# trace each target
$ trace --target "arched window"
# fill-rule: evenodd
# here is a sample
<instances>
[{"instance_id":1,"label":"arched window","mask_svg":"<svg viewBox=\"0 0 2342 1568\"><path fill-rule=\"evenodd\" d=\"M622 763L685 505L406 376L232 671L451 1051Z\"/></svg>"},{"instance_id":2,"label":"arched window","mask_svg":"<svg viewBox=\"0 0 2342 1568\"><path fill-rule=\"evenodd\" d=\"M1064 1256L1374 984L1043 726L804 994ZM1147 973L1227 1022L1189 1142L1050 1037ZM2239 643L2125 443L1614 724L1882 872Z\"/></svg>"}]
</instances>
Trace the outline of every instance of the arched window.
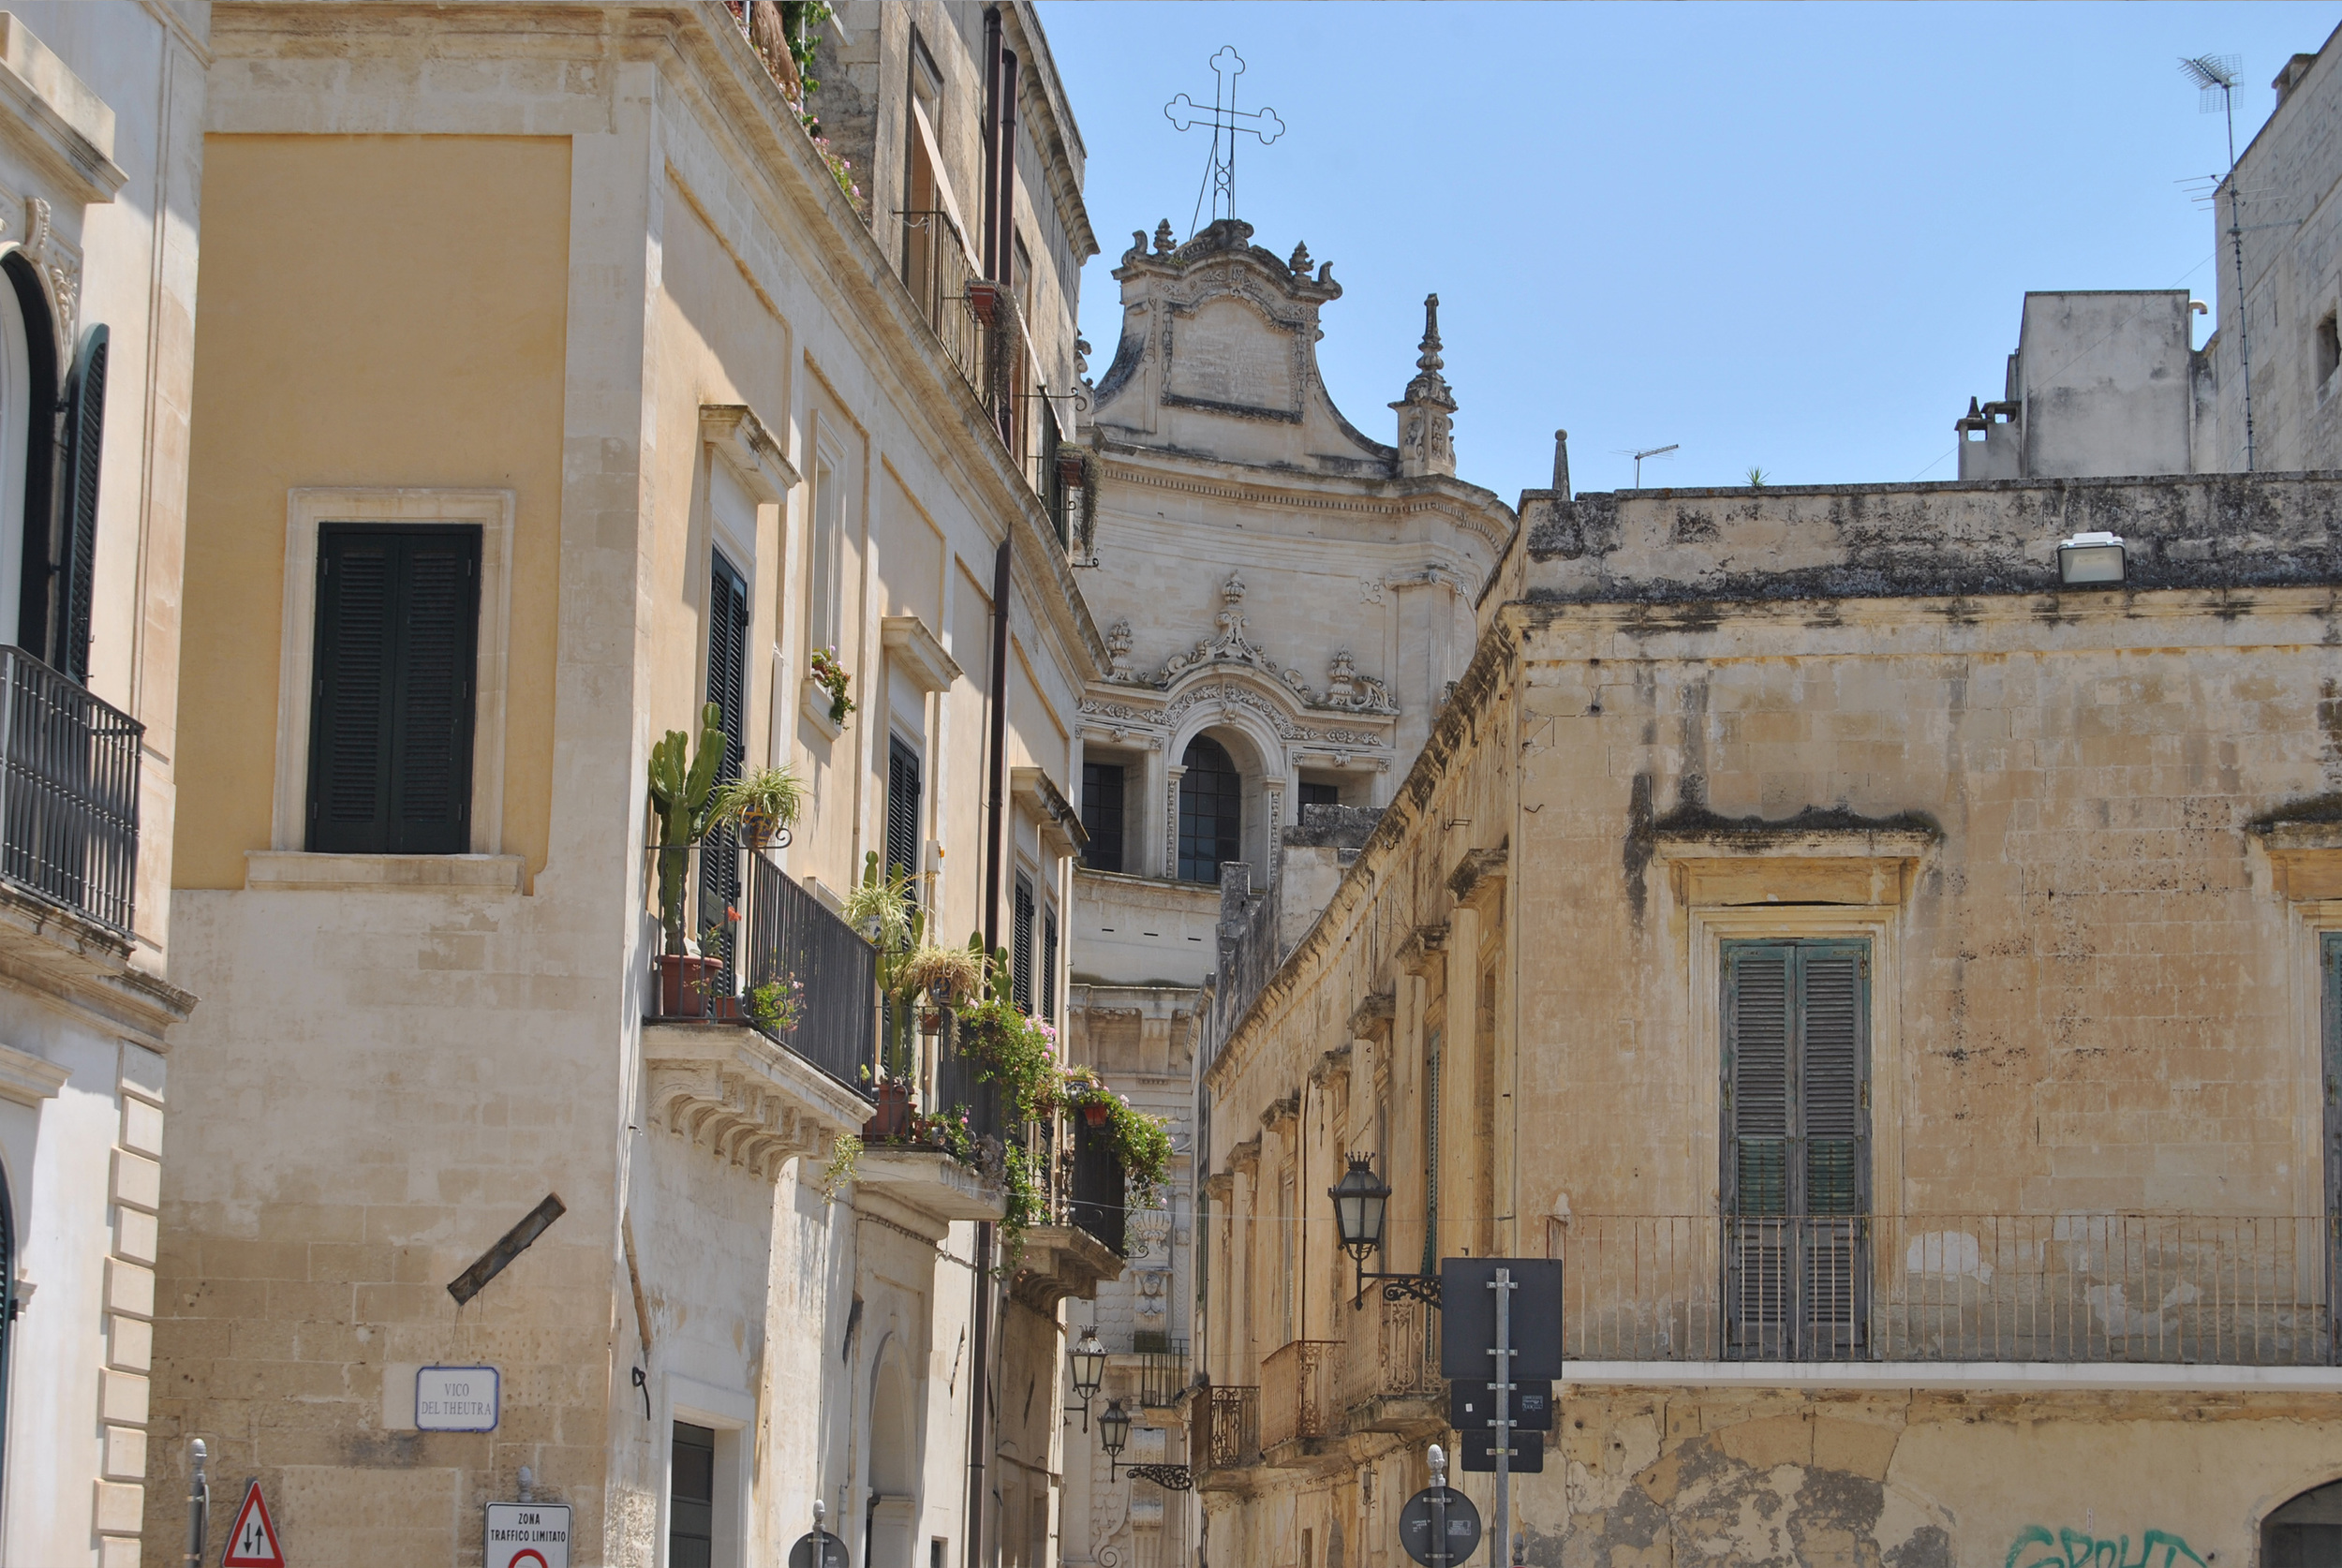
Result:
<instances>
[{"instance_id":1,"label":"arched window","mask_svg":"<svg viewBox=\"0 0 2342 1568\"><path fill-rule=\"evenodd\" d=\"M46 298L30 264L12 253L0 267L6 281L0 281L0 643L18 644L48 658L52 566L48 519L56 446L51 419L35 417L54 408L58 400L56 355ZM38 520L43 525L27 529L27 518Z\"/></svg>"},{"instance_id":2,"label":"arched window","mask_svg":"<svg viewBox=\"0 0 2342 1568\"><path fill-rule=\"evenodd\" d=\"M1197 736L1185 749L1180 787L1178 836L1178 876L1182 880L1217 884L1222 862L1241 860L1242 785L1240 774L1225 749L1208 737Z\"/></svg>"},{"instance_id":3,"label":"arched window","mask_svg":"<svg viewBox=\"0 0 2342 1568\"><path fill-rule=\"evenodd\" d=\"M2342 1480L2300 1494L2272 1513L2263 1525L2262 1564L2267 1568L2332 1568L2342 1563Z\"/></svg>"}]
</instances>

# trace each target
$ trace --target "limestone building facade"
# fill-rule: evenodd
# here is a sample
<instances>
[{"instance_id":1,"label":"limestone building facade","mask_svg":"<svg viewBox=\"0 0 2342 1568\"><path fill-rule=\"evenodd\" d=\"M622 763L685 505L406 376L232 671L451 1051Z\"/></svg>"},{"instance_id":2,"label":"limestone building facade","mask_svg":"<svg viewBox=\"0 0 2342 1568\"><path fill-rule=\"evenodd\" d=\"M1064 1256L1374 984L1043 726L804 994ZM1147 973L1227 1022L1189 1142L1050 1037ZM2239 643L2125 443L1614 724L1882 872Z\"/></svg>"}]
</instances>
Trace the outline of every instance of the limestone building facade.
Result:
<instances>
[{"instance_id":1,"label":"limestone building facade","mask_svg":"<svg viewBox=\"0 0 2342 1568\"><path fill-rule=\"evenodd\" d=\"M2335 1508L2342 1377L2335 1369L2335 1063L2342 1050L2335 747L2322 713L2342 484L2323 474L1604 494L1527 493L1476 653L1428 745L1297 939L1270 895L1233 919L1199 1051L1198 1389L1192 1405L1210 1561L1396 1567L1396 1514L1450 1433L1434 1314L1402 1287L1360 1292L1325 1191L1360 1156L1392 1189L1387 1224L1365 1268L1411 1276L1457 1255L1562 1259L1564 1369L1541 1467L1513 1484L1525 1561L1579 1568L1723 1561L1905 1564L2312 1561ZM2077 528L2126 538L2127 582L2063 587L2056 545ZM1488 1515L1489 1475L1460 1481Z\"/></svg>"},{"instance_id":2,"label":"limestone building facade","mask_svg":"<svg viewBox=\"0 0 2342 1568\"><path fill-rule=\"evenodd\" d=\"M1195 1135L1192 1038L1201 989L1219 964L1223 863L1248 862L1268 887L1284 876L1278 848L1307 809L1379 807L1423 743L1474 645L1477 603L1515 525L1509 507L1456 474L1453 394L1445 377L1433 299L1412 376L1393 404L1388 443L1366 435L1332 403L1316 366L1322 311L1342 293L1330 263L1254 244L1252 226L1230 217L1176 244L1167 224L1135 234L1113 274L1122 291L1120 337L1080 413L1085 484L1075 515L1082 588L1106 640L1110 664L1084 691L1079 730L1081 808L1089 843L1074 880L1076 937L1068 1048L1142 1108L1171 1119L1183 1157ZM1191 1316L1195 1171L1184 1157L1164 1210L1132 1214L1128 1270L1087 1315L1113 1357L1104 1394L1137 1411L1129 1462L1191 1464L1181 1413L1195 1363ZM1123 1478L1091 1440L1089 1463L1069 1466L1067 1561L1163 1568L1192 1561L1202 1541L1192 1498Z\"/></svg>"},{"instance_id":3,"label":"limestone building facade","mask_svg":"<svg viewBox=\"0 0 2342 1568\"><path fill-rule=\"evenodd\" d=\"M194 998L168 980L177 688L207 22L203 5L34 4L0 12L0 1562L114 1567L137 1562L148 1452L159 1183L172 1035Z\"/></svg>"},{"instance_id":4,"label":"limestone building facade","mask_svg":"<svg viewBox=\"0 0 2342 1568\"><path fill-rule=\"evenodd\" d=\"M569 1505L574 1564L777 1562L823 1510L858 1565L1049 1563L1060 1516L1060 1305L1120 1261L1050 1208L1015 1258L1001 1251L998 1170L926 1146L840 1154L875 1114L870 951L834 912L872 857L908 873L941 940L980 931L1014 952L1020 1002L1062 1017L1080 699L1107 652L1075 586L1058 473L1086 226L1079 141L1030 6L850 6L808 35L804 7L749 5L223 6L214 11L205 192L228 242L203 258L207 327L194 368L182 848L169 882L175 980L207 998L184 1041L166 1139L145 1561L181 1552L187 1440L207 1440L216 1477L258 1477L295 1561L479 1563L489 1501ZM789 765L808 793L792 836L764 850L713 840L668 866L647 783L653 744L716 707L728 767ZM429 1367L484 1368L501 1382L491 1430L448 1430L426 1405ZM756 1022L748 984L803 984L796 1023ZM949 1099L933 1055L913 1066L922 1096Z\"/></svg>"}]
</instances>

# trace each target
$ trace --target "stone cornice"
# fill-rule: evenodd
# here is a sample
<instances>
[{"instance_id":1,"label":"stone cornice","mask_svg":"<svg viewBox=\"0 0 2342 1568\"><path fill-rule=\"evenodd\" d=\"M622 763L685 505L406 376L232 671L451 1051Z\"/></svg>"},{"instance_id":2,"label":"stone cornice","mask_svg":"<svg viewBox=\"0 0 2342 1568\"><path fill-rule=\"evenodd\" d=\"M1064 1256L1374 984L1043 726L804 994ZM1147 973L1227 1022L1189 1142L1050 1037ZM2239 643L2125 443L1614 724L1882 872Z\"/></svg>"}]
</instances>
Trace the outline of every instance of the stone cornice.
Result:
<instances>
[{"instance_id":1,"label":"stone cornice","mask_svg":"<svg viewBox=\"0 0 2342 1568\"><path fill-rule=\"evenodd\" d=\"M0 979L65 1011L80 1014L107 1032L117 1033L158 1051L166 1050L165 1030L189 1014L198 1001L193 995L130 965L131 944L107 928L7 884L0 883Z\"/></svg>"}]
</instances>

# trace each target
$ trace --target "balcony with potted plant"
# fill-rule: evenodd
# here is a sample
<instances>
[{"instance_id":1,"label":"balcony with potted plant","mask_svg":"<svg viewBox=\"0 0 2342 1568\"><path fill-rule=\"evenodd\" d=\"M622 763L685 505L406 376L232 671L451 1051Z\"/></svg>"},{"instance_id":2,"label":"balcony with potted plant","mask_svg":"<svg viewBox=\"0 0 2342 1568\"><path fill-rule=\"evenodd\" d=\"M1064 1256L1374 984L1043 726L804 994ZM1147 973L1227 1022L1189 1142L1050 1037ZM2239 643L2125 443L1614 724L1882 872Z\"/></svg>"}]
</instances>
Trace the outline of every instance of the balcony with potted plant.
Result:
<instances>
[{"instance_id":1,"label":"balcony with potted plant","mask_svg":"<svg viewBox=\"0 0 2342 1568\"><path fill-rule=\"evenodd\" d=\"M784 837L802 802L801 788L785 770L764 770L724 783L716 778L725 742L711 703L694 749L683 731L671 732L653 747L648 780L659 836L646 869L656 933L644 1008L644 1053L653 1115L669 1130L769 1180L793 1156L823 1157L867 1120L877 993L877 956L871 945L780 870L764 851Z\"/></svg>"}]
</instances>

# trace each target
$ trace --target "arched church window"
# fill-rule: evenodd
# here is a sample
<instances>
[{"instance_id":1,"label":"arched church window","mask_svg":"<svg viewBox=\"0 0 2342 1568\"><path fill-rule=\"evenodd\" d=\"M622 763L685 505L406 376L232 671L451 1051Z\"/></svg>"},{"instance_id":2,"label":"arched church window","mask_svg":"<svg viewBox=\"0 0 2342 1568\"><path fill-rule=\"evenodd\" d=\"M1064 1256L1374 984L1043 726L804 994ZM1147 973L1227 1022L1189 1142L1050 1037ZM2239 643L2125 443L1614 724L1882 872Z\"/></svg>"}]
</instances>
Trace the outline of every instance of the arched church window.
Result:
<instances>
[{"instance_id":1,"label":"arched church window","mask_svg":"<svg viewBox=\"0 0 2342 1568\"><path fill-rule=\"evenodd\" d=\"M2261 1561L2265 1568L2335 1568L2342 1563L2342 1480L2300 1494L2273 1512L2264 1523Z\"/></svg>"},{"instance_id":2,"label":"arched church window","mask_svg":"<svg viewBox=\"0 0 2342 1568\"><path fill-rule=\"evenodd\" d=\"M1221 862L1241 860L1242 779L1225 748L1208 737L1199 736L1191 742L1182 758L1184 772L1179 785L1178 876L1183 880L1215 884L1219 881Z\"/></svg>"}]
</instances>

